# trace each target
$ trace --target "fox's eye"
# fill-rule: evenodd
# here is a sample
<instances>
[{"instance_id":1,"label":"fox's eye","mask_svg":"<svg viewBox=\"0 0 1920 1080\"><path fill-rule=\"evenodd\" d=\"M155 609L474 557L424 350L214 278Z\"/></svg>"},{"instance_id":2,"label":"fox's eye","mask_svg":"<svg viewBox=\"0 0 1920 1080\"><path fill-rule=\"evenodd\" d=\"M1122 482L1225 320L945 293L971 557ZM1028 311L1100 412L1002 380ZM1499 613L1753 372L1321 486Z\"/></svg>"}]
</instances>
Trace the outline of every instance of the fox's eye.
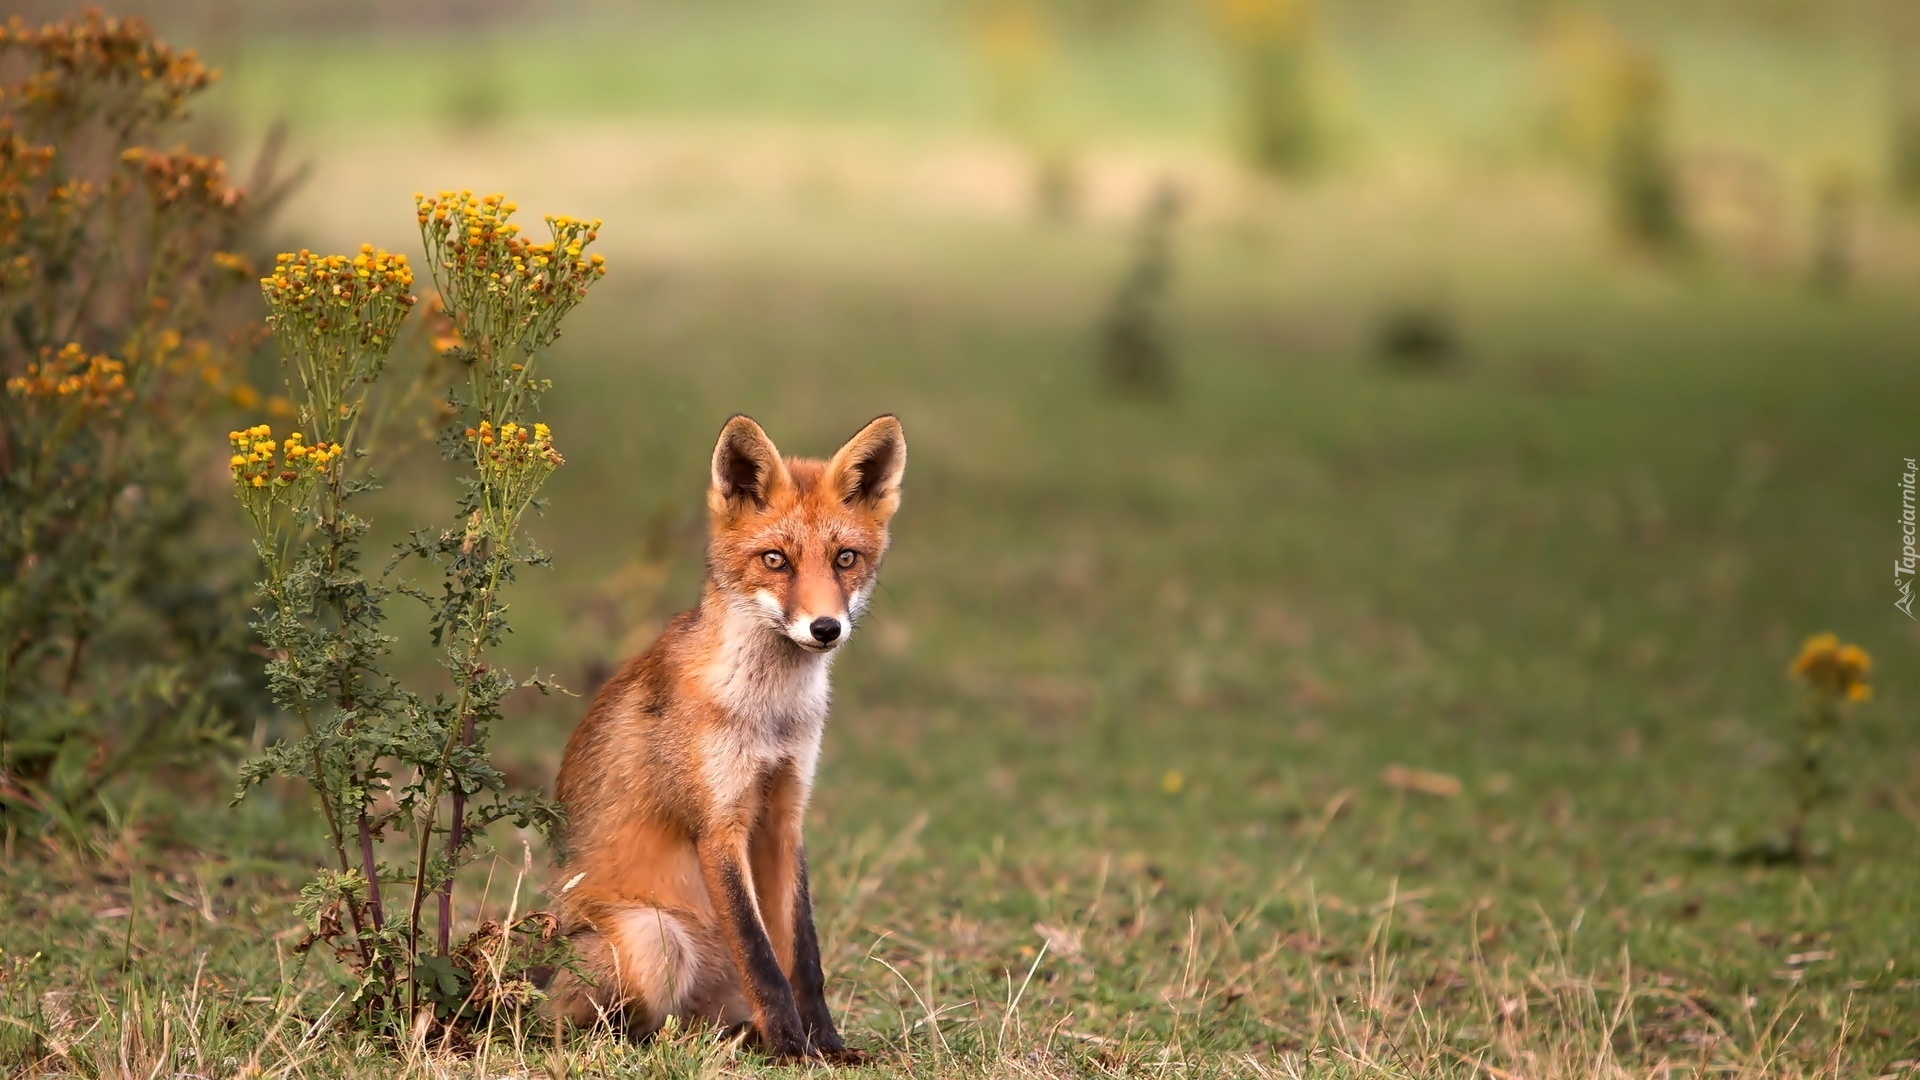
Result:
<instances>
[{"instance_id":1,"label":"fox's eye","mask_svg":"<svg viewBox=\"0 0 1920 1080\"><path fill-rule=\"evenodd\" d=\"M851 549L844 549L837 554L836 561L837 566L843 569L850 568L857 562L858 553Z\"/></svg>"},{"instance_id":2,"label":"fox's eye","mask_svg":"<svg viewBox=\"0 0 1920 1080\"><path fill-rule=\"evenodd\" d=\"M787 558L779 551L768 551L762 554L763 563L770 569L775 570L783 569L787 564Z\"/></svg>"}]
</instances>

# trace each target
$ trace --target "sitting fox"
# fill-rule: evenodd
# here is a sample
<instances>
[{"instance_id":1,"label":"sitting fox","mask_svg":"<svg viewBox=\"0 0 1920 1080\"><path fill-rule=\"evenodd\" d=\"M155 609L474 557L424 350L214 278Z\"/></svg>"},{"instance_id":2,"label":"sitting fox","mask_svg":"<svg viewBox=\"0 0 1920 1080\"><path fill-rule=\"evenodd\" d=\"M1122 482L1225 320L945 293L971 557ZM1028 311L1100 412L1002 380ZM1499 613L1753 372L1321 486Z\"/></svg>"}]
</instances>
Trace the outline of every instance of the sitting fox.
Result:
<instances>
[{"instance_id":1,"label":"sitting fox","mask_svg":"<svg viewBox=\"0 0 1920 1080\"><path fill-rule=\"evenodd\" d=\"M903 430L893 415L874 419L826 461L784 458L756 421L739 414L725 424L712 457L707 576L699 606L674 618L652 648L628 661L602 688L567 744L556 791L568 814L568 851L559 906L582 973L561 972L551 990L556 1012L579 1025L604 1017L639 1035L657 1030L669 1016L753 1025L764 1048L778 1059L858 1060L839 1037L829 1014L809 893L802 827L828 710L830 666L868 602L889 543L888 523L899 506L906 454Z\"/></svg>"}]
</instances>

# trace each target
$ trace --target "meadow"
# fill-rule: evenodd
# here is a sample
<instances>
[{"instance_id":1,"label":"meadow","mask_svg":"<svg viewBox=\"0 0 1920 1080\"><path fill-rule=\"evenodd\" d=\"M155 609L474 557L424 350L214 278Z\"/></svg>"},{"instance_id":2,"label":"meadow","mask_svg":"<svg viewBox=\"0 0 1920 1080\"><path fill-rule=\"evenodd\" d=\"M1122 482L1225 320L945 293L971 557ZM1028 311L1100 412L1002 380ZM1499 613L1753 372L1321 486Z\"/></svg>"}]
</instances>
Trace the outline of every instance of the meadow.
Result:
<instances>
[{"instance_id":1,"label":"meadow","mask_svg":"<svg viewBox=\"0 0 1920 1080\"><path fill-rule=\"evenodd\" d=\"M290 245L403 244L413 189L504 189L532 209L603 217L612 270L555 347L546 415L569 449L531 532L555 562L515 585L507 662L583 692L698 594L708 454L726 415L751 413L787 453L824 454L876 413L898 413L911 446L905 500L873 610L843 655L808 836L833 1011L882 1076L1903 1076L1920 1070L1920 763L1908 662L1920 634L1893 605L1901 475L1920 406L1920 219L1879 197L1861 201L1856 273L1842 293L1810 288L1809 178L1835 153L1871 161L1871 93L1854 36L1666 27L1688 147L1730 142L1777 165L1788 199L1764 221L1700 181L1698 249L1666 260L1624 249L1582 178L1528 156L1524 122L1487 105L1526 63L1496 28L1407 64L1418 22L1343 52L1353 95L1344 165L1317 181L1274 185L1247 178L1220 148L1198 41L1145 33L1099 39L1067 67L1066 111L1081 110L1083 203L1068 221L1035 216L1022 155L969 119L966 58L941 49L938 23L890 22L855 4L806 29L678 11L622 61L606 43L599 84L531 75L510 60L564 27L435 45L411 38L249 42L223 95L236 126L287 111L316 173L279 219ZM295 894L321 845L305 792L287 785L229 810L230 777L180 772L115 793L110 821L88 842L8 831L0 880L0 1068L16 1076L711 1076L785 1073L712 1032L672 1030L645 1046L508 1025L472 1054L379 1047L330 1026L344 984L325 956L296 956ZM1786 669L1805 636L1827 629L1875 657L1874 698L1851 714L1806 864L1744 857L1788 812L1782 771L1800 698ZM1167 395L1117 395L1097 379L1097 328L1132 249L1137 207L1163 173L1189 190L1164 317L1176 381ZM497 739L512 783L548 787L582 700L517 695ZM551 867L533 838L500 826L469 894L473 920L544 903ZM1441 310L1456 347L1430 370L1382 360L1382 326L1409 304ZM393 477L371 515L395 536L444 494L425 468ZM1771 108L1743 87L1829 85L1836 119ZM473 54L518 72L500 86L436 97ZM365 74L392 62L419 114L396 119ZM273 98L274 73L352 88L296 107ZM423 627L400 621L402 662L424 665Z\"/></svg>"}]
</instances>

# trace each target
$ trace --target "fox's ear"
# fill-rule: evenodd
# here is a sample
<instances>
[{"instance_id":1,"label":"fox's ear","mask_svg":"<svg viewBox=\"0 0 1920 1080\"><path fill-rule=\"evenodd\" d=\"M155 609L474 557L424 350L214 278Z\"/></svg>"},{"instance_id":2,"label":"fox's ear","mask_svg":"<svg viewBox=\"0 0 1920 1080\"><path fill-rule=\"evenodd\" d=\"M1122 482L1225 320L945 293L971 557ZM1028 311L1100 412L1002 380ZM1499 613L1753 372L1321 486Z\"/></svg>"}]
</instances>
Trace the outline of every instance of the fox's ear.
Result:
<instances>
[{"instance_id":1,"label":"fox's ear","mask_svg":"<svg viewBox=\"0 0 1920 1080\"><path fill-rule=\"evenodd\" d=\"M742 414L731 417L721 431L712 459L709 508L716 517L731 517L749 508L764 508L774 494L790 481L780 453L761 427L749 417Z\"/></svg>"},{"instance_id":2,"label":"fox's ear","mask_svg":"<svg viewBox=\"0 0 1920 1080\"><path fill-rule=\"evenodd\" d=\"M898 418L884 414L869 423L836 452L828 466L828 482L847 505L864 508L879 515L884 520L891 517L899 506L906 459L906 446L903 430Z\"/></svg>"}]
</instances>

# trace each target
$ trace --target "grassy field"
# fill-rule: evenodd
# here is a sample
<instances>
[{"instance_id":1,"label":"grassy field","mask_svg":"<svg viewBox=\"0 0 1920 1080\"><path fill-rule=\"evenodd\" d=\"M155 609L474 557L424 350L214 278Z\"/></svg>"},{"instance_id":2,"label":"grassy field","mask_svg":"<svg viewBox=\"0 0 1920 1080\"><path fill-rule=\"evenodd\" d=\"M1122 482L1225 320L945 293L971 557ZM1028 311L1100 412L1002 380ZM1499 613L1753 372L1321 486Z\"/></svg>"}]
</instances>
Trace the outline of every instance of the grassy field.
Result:
<instances>
[{"instance_id":1,"label":"grassy field","mask_svg":"<svg viewBox=\"0 0 1920 1080\"><path fill-rule=\"evenodd\" d=\"M1278 196L1203 179L1232 171L1196 149L1168 159L1201 178L1167 314L1179 386L1165 401L1113 397L1094 380L1094 329L1132 245L1123 213L1043 226L993 200L939 204L823 192L800 167L777 190L697 183L707 165L765 176L764 129L701 143L691 175L623 168L607 128L509 121L504 133L467 137L328 130L307 137L322 171L288 221L329 243L405 239L407 190L539 177L509 146L597 147L611 165L509 187L528 209L604 216L615 269L560 343L550 419L569 458L532 533L555 551L556 569L518 584L508 662L583 689L697 594L706 456L726 414L749 411L789 453L824 454L876 412L898 412L912 448L905 503L874 611L843 660L810 828L817 905L836 1016L883 1073L922 1076L1906 1076L1920 1061L1920 760L1910 659L1920 634L1892 605L1902 459L1920 453L1914 224L1871 204L1860 283L1838 299L1805 288L1801 240L1763 257L1737 235L1671 267L1614 251L1577 182L1548 171L1473 166L1351 175ZM225 778L167 777L123 797L96 847L9 833L0 870L0 1074L103 1076L709 1076L778 1073L710 1032L674 1032L647 1046L504 1029L473 1058L359 1045L326 1025L343 986L329 961L298 956L291 894L320 847L302 793L287 787L228 811ZM1837 759L1842 791L1813 827L1821 856L1806 867L1745 863L1732 854L1785 822L1784 758L1799 697L1784 670L1804 636L1829 628L1868 647L1879 666ZM1437 294L1461 342L1458 364L1434 375L1396 372L1374 355L1383 312ZM548 786L580 702L527 697L499 737L515 783ZM505 829L472 892L487 916L545 902L546 853ZM425 471L402 476L380 511L396 531L451 494ZM880 138L844 175L911 175L898 139ZM971 162L966 134L917 137ZM404 620L402 655L426 653ZM1121 161L1114 191L1140 187Z\"/></svg>"}]
</instances>

